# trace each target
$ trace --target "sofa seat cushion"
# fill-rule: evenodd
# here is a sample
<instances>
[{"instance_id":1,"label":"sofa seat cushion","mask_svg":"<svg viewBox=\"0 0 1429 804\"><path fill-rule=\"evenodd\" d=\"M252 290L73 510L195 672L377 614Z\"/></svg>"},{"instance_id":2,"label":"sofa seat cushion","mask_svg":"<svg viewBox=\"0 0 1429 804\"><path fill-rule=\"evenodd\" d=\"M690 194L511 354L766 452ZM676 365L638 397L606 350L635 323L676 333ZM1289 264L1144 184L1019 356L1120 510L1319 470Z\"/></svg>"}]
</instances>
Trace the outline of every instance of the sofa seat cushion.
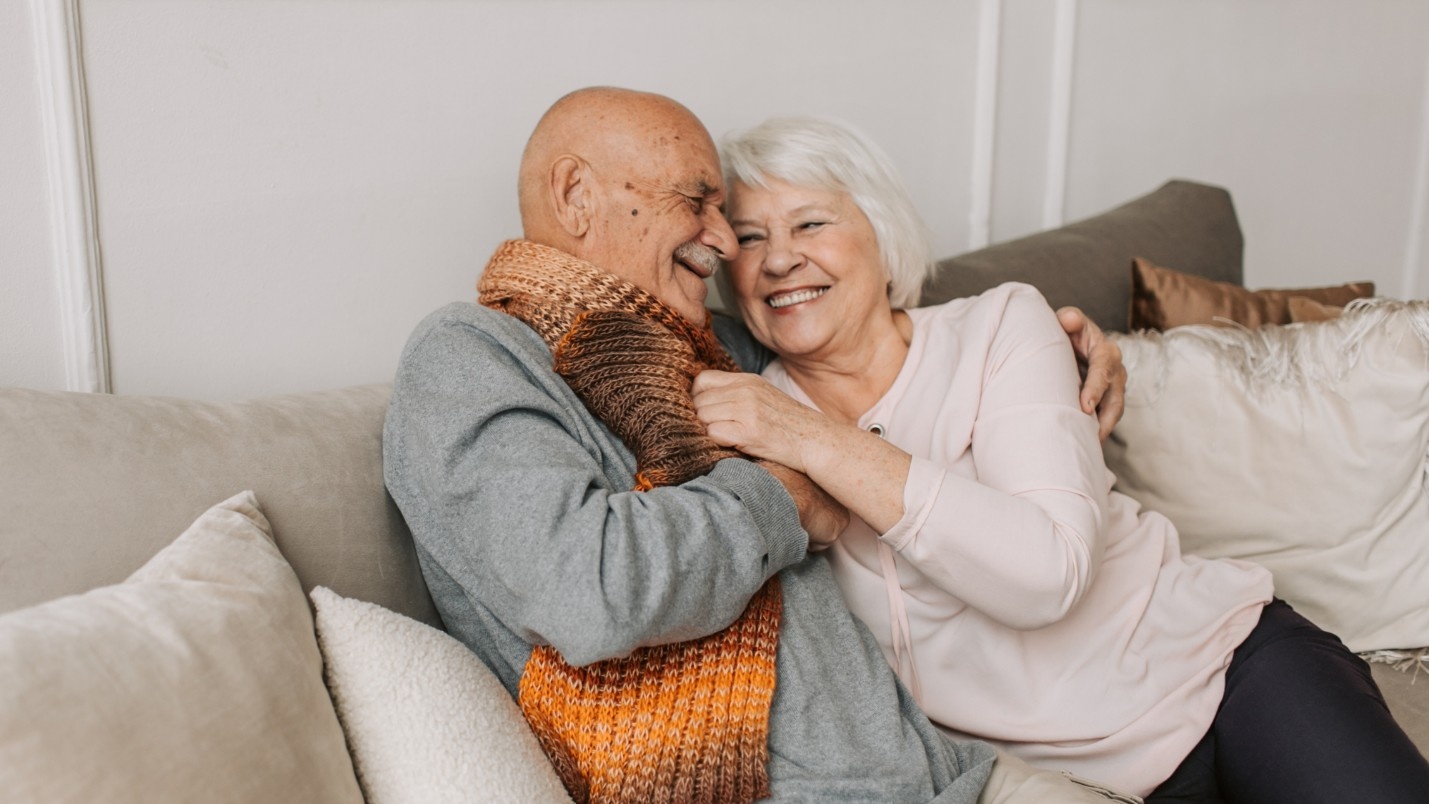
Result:
<instances>
[{"instance_id":1,"label":"sofa seat cushion","mask_svg":"<svg viewBox=\"0 0 1429 804\"><path fill-rule=\"evenodd\" d=\"M1429 758L1429 659L1416 666L1384 663L1372 663L1371 668L1374 679L1380 688L1391 711L1406 733L1424 755Z\"/></svg>"},{"instance_id":2,"label":"sofa seat cushion","mask_svg":"<svg viewBox=\"0 0 1429 804\"><path fill-rule=\"evenodd\" d=\"M0 615L0 773L7 802L274 801L361 802L361 795L337 718L322 680L322 663L307 603L297 578L273 542L270 527L251 492L242 493L204 512L189 529L123 583ZM91 535L97 543L107 536L102 530Z\"/></svg>"}]
</instances>

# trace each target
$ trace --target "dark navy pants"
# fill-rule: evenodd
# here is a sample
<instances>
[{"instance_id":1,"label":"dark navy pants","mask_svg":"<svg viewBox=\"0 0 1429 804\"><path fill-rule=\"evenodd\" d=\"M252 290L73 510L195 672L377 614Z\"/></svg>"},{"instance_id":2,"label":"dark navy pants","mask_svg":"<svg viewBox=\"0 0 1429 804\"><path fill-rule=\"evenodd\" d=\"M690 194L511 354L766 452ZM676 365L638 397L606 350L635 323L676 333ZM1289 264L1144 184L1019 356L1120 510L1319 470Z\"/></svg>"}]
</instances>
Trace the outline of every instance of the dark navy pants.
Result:
<instances>
[{"instance_id":1,"label":"dark navy pants","mask_svg":"<svg viewBox=\"0 0 1429 804\"><path fill-rule=\"evenodd\" d=\"M1148 804L1171 802L1231 802L1237 804L1347 804L1429 804L1429 764L1393 719L1366 663L1348 650L1338 638L1311 623L1278 598L1263 610L1259 623L1235 653L1227 671L1225 695L1208 733L1170 778L1147 798Z\"/></svg>"}]
</instances>

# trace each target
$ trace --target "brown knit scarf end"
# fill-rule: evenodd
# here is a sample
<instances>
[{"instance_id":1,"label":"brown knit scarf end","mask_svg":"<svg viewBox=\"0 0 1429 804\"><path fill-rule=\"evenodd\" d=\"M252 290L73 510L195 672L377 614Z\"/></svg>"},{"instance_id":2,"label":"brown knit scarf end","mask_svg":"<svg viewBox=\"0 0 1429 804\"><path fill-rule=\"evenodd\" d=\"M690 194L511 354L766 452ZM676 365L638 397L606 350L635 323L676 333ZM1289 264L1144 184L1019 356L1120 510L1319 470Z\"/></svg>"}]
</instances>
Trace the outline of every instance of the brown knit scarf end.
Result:
<instances>
[{"instance_id":1,"label":"brown knit scarf end","mask_svg":"<svg viewBox=\"0 0 1429 804\"><path fill-rule=\"evenodd\" d=\"M744 802L768 796L768 720L776 679L775 663L783 595L776 576L755 594L744 613L730 627L701 639L640 649L626 657L573 668L551 646L535 646L519 681L518 704L572 797L579 802ZM719 460L738 454L715 444L696 417L689 390L694 377L705 368L738 371L707 325L697 326L643 290L560 251L524 241L509 241L497 250L478 284L481 303L512 315L532 327L551 346L554 369L589 408L636 456L635 490L643 491L683 483L709 472Z\"/></svg>"}]
</instances>

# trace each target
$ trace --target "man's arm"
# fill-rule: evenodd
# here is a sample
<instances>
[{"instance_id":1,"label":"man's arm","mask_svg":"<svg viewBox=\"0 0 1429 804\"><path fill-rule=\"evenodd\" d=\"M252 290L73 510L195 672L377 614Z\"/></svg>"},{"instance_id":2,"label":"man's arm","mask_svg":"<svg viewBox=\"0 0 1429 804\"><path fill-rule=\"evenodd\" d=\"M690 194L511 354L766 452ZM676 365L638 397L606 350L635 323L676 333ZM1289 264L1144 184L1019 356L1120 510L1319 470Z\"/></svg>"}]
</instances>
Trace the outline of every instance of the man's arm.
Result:
<instances>
[{"instance_id":1,"label":"man's arm","mask_svg":"<svg viewBox=\"0 0 1429 804\"><path fill-rule=\"evenodd\" d=\"M638 493L630 490L634 466L629 453L602 424L590 418L568 387L550 369L550 353L520 324L488 311L470 311L424 327L409 346L398 373L383 441L387 484L422 547L468 595L529 644L551 644L575 665L626 654L639 646L699 638L729 625L744 609L750 597L772 574L803 557L808 543L793 501L768 472L743 459L722 460L710 474L685 484Z\"/></svg>"},{"instance_id":2,"label":"man's arm","mask_svg":"<svg viewBox=\"0 0 1429 804\"><path fill-rule=\"evenodd\" d=\"M759 464L780 482L795 503L801 524L809 535L809 551L820 551L829 547L837 540L850 522L849 510L803 473L774 462L764 461Z\"/></svg>"}]
</instances>

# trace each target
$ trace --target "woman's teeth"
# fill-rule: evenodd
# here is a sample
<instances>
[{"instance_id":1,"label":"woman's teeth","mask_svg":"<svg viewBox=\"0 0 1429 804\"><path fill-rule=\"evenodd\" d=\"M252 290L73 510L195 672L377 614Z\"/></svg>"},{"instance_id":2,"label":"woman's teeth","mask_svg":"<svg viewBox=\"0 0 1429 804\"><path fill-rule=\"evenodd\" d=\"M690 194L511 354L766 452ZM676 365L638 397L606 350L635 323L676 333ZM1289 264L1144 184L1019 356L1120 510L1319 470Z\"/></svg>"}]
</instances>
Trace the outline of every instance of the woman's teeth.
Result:
<instances>
[{"instance_id":1,"label":"woman's teeth","mask_svg":"<svg viewBox=\"0 0 1429 804\"><path fill-rule=\"evenodd\" d=\"M824 294L828 288L822 288L801 290L786 294L772 296L766 301L770 306L777 309L812 300Z\"/></svg>"}]
</instances>

